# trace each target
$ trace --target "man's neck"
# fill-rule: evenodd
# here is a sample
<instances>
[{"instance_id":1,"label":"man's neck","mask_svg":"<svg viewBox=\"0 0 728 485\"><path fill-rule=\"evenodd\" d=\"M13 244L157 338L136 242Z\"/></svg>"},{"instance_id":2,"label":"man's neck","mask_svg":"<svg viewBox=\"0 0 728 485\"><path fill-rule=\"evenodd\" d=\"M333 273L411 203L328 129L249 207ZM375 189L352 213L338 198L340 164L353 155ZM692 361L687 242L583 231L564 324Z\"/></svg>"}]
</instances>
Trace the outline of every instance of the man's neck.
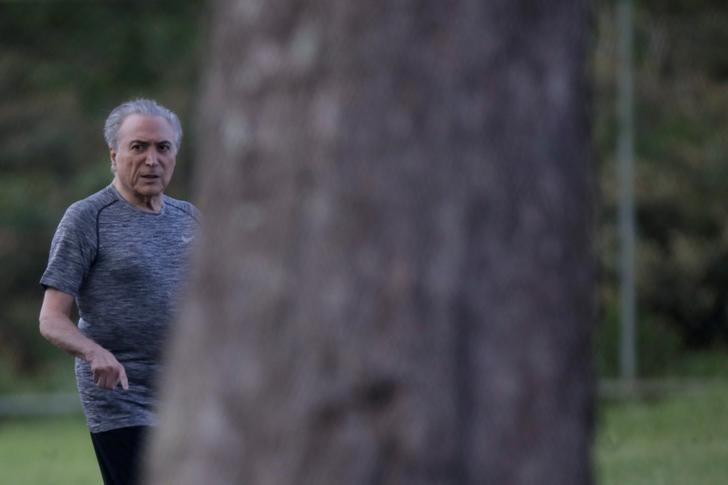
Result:
<instances>
[{"instance_id":1,"label":"man's neck","mask_svg":"<svg viewBox=\"0 0 728 485\"><path fill-rule=\"evenodd\" d=\"M136 194L125 189L118 179L114 178L112 184L119 194L130 204L144 211L157 213L160 212L162 205L162 194L146 197Z\"/></svg>"}]
</instances>

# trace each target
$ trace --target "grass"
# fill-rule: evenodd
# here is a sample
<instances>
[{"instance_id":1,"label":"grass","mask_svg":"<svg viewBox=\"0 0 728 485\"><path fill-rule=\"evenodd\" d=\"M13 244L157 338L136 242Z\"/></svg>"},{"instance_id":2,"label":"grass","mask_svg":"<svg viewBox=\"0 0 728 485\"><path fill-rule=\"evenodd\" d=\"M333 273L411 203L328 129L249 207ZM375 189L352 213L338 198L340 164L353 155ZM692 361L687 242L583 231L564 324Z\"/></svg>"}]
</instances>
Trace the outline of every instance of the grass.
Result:
<instances>
[{"instance_id":1,"label":"grass","mask_svg":"<svg viewBox=\"0 0 728 485\"><path fill-rule=\"evenodd\" d=\"M82 417L74 417L51 418L17 419L0 421L0 483L11 485L100 485L102 482L88 432Z\"/></svg>"},{"instance_id":2,"label":"grass","mask_svg":"<svg viewBox=\"0 0 728 485\"><path fill-rule=\"evenodd\" d=\"M706 384L668 391L666 395L604 403L600 412L596 451L597 485L723 485L728 482L728 402L728 383L713 381Z\"/></svg>"},{"instance_id":3,"label":"grass","mask_svg":"<svg viewBox=\"0 0 728 485\"><path fill-rule=\"evenodd\" d=\"M728 383L713 379L698 385L671 387L658 393L652 392L639 398L616 399L601 403L595 458L597 485L724 485L728 479ZM0 420L0 483L11 485L100 485L101 480L88 434L81 416L56 418Z\"/></svg>"}]
</instances>

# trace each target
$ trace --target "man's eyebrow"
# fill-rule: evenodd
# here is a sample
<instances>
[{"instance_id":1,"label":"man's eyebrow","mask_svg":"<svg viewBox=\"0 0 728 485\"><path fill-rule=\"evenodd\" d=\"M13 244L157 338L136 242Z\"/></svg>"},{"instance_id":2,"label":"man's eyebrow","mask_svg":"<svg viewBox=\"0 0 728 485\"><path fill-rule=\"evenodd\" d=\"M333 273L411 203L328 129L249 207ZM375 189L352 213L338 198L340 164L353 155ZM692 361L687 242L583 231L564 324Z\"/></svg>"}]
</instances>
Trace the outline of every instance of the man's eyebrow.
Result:
<instances>
[{"instance_id":1,"label":"man's eyebrow","mask_svg":"<svg viewBox=\"0 0 728 485\"><path fill-rule=\"evenodd\" d=\"M152 143L159 145L160 144L172 144L174 143L170 140L164 139L158 141L154 140L153 141L140 139L134 139L129 141L129 145L136 144L136 143L141 144L148 145Z\"/></svg>"}]
</instances>

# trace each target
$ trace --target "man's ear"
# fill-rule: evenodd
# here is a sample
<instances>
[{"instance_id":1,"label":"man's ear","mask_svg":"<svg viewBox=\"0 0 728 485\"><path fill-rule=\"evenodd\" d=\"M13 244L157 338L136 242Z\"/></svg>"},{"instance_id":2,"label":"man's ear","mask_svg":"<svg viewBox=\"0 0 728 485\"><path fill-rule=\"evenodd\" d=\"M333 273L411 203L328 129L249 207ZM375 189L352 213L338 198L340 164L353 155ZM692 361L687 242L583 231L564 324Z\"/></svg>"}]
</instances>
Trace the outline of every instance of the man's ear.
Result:
<instances>
[{"instance_id":1,"label":"man's ear","mask_svg":"<svg viewBox=\"0 0 728 485\"><path fill-rule=\"evenodd\" d=\"M110 159L111 165L111 169L112 173L116 173L116 156L117 154L115 150L111 147L109 147Z\"/></svg>"}]
</instances>

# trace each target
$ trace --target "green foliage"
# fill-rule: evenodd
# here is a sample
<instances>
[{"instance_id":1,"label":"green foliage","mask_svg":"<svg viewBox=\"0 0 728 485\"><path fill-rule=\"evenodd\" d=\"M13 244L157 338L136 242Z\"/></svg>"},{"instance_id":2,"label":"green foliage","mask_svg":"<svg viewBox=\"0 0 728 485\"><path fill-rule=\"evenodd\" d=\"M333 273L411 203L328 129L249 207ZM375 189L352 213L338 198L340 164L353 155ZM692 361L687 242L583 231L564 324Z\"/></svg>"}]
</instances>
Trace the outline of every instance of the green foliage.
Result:
<instances>
[{"instance_id":1,"label":"green foliage","mask_svg":"<svg viewBox=\"0 0 728 485\"><path fill-rule=\"evenodd\" d=\"M724 188L728 183L728 167L724 159L728 144L728 71L722 46L728 31L722 27L728 19L728 11L722 3L684 1L666 3L640 2L636 17L637 51L635 70L637 145L636 190L638 237L638 286L641 330L654 348L640 348L641 360L649 362L652 355L671 355L678 359L680 350L666 351L666 335L676 334L682 346L693 349L722 348L728 341L728 232L725 228L728 212L724 199ZM597 113L595 136L599 161L602 202L598 243L603 275L602 305L608 315L617 306L617 263L616 220L618 189L615 174L614 148L616 139L614 72L617 68L614 50L616 39L613 10L605 6L600 17L600 39L595 58L595 74Z\"/></svg>"},{"instance_id":2,"label":"green foliage","mask_svg":"<svg viewBox=\"0 0 728 485\"><path fill-rule=\"evenodd\" d=\"M642 318L637 329L637 353L639 372L640 376L648 378L670 376L681 370L677 367L679 362L683 359L685 352L682 347L680 337L672 328L652 322L646 318ZM620 335L619 320L616 307L610 306L609 311L601 321L596 334L596 357L598 374L603 377L618 377L620 372L619 363L619 341Z\"/></svg>"},{"instance_id":3,"label":"green foliage","mask_svg":"<svg viewBox=\"0 0 728 485\"><path fill-rule=\"evenodd\" d=\"M58 219L67 205L110 182L107 150L100 131L108 110L133 95L154 97L178 111L188 129L202 63L207 11L202 0L182 0L174 3L133 1L121 2L0 2L0 161L0 351L4 365L26 377L44 372L57 361L57 351L38 339L36 317L42 293L37 283L46 261L49 242ZM716 0L641 0L637 4L637 115L640 326L640 360L647 375L659 374L667 362L681 360L685 347L706 348L728 342L728 239L728 208L721 193L728 182L728 165L723 161L728 145L728 64L722 48L728 40L728 3ZM599 369L608 376L616 370L616 200L618 188L614 175L616 36L613 2L600 1L597 14L599 37L594 54L595 140L600 182L598 250L602 272L601 306L605 317L598 340ZM189 193L191 140L186 137L171 192L182 197Z\"/></svg>"}]
</instances>

